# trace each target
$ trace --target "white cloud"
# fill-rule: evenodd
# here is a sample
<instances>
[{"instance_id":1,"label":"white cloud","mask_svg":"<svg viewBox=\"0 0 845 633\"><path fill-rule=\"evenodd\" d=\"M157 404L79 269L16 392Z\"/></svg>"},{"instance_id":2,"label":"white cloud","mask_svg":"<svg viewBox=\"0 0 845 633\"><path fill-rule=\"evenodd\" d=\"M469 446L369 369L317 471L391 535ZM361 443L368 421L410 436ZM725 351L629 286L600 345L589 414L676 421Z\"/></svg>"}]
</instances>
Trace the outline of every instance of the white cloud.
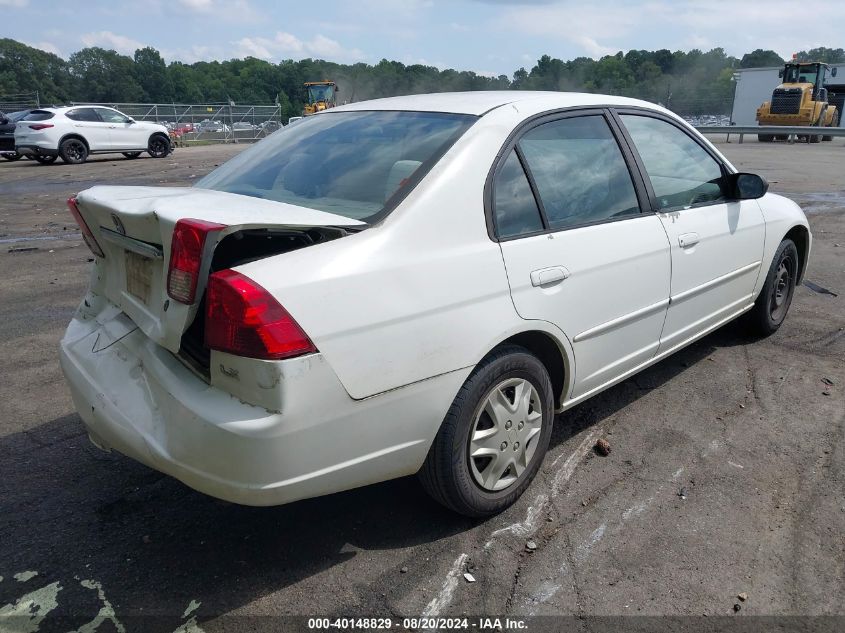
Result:
<instances>
[{"instance_id":1,"label":"white cloud","mask_svg":"<svg viewBox=\"0 0 845 633\"><path fill-rule=\"evenodd\" d=\"M793 22L783 17L795 14L795 4L790 0L770 0L766 2L737 2L733 0L692 0L681 2L669 0L647 0L643 2L620 2L612 0L594 0L587 4L570 0L534 4L498 3L504 5L497 17L496 24L501 31L544 38L544 49L549 41L564 41L593 58L631 48L684 50L722 46L729 54L740 55L756 48L773 49L783 54L814 47L826 42L835 43L841 39L841 26L845 21L845 2L831 0L801 0L801 15L825 16L814 22L811 30L796 30Z\"/></svg>"},{"instance_id":2,"label":"white cloud","mask_svg":"<svg viewBox=\"0 0 845 633\"><path fill-rule=\"evenodd\" d=\"M0 0L0 6L5 7L22 8L28 5L29 0Z\"/></svg>"},{"instance_id":3,"label":"white cloud","mask_svg":"<svg viewBox=\"0 0 845 633\"><path fill-rule=\"evenodd\" d=\"M63 57L62 51L54 44L52 42L44 41L39 42L23 42L30 46L56 55L60 57ZM3 0L0 0L1 4Z\"/></svg>"},{"instance_id":4,"label":"white cloud","mask_svg":"<svg viewBox=\"0 0 845 633\"><path fill-rule=\"evenodd\" d=\"M252 8L247 0L178 0L178 4L184 9L188 11L200 14L215 15L219 15L226 20L244 21L244 19L252 19L255 15Z\"/></svg>"},{"instance_id":5,"label":"white cloud","mask_svg":"<svg viewBox=\"0 0 845 633\"><path fill-rule=\"evenodd\" d=\"M367 56L358 48L346 48L337 41L320 34L315 35L312 39L306 41L286 32L279 31L273 38L257 37L245 37L233 43L237 46L236 56L241 57L249 56L269 60L287 58L299 59L309 57L341 62L355 62L363 60Z\"/></svg>"},{"instance_id":6,"label":"white cloud","mask_svg":"<svg viewBox=\"0 0 845 633\"><path fill-rule=\"evenodd\" d=\"M179 0L179 3L184 7L190 10L200 12L206 12L212 9L214 4L213 0Z\"/></svg>"},{"instance_id":7,"label":"white cloud","mask_svg":"<svg viewBox=\"0 0 845 633\"><path fill-rule=\"evenodd\" d=\"M108 49L112 49L120 53L131 55L138 49L145 46L142 42L108 31L100 31L86 34L81 37L81 41L86 47L97 46Z\"/></svg>"}]
</instances>

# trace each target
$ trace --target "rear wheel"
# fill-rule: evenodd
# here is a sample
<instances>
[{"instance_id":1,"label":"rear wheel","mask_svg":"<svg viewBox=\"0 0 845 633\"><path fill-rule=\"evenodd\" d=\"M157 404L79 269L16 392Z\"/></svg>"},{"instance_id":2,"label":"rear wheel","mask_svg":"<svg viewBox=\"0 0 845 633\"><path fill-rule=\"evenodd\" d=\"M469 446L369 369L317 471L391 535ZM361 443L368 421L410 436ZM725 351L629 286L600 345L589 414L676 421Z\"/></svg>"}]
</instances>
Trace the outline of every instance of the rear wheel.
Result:
<instances>
[{"instance_id":1,"label":"rear wheel","mask_svg":"<svg viewBox=\"0 0 845 633\"><path fill-rule=\"evenodd\" d=\"M64 162L70 164L79 164L84 163L88 155L88 149L84 142L77 138L71 138L63 140L59 148L59 154Z\"/></svg>"},{"instance_id":2,"label":"rear wheel","mask_svg":"<svg viewBox=\"0 0 845 633\"><path fill-rule=\"evenodd\" d=\"M150 138L148 146L148 152L152 158L165 158L170 152L170 143L169 139L161 135L155 135Z\"/></svg>"},{"instance_id":3,"label":"rear wheel","mask_svg":"<svg viewBox=\"0 0 845 633\"><path fill-rule=\"evenodd\" d=\"M18 160L22 158L22 155L16 152L12 153L4 153L2 157L8 161L13 162Z\"/></svg>"},{"instance_id":4,"label":"rear wheel","mask_svg":"<svg viewBox=\"0 0 845 633\"><path fill-rule=\"evenodd\" d=\"M139 157L141 153L140 151L135 151L137 152L123 152L122 154L128 159L134 159Z\"/></svg>"},{"instance_id":5,"label":"rear wheel","mask_svg":"<svg viewBox=\"0 0 845 633\"><path fill-rule=\"evenodd\" d=\"M54 163L58 157L57 155L35 155L31 157L39 163L43 165L46 165Z\"/></svg>"},{"instance_id":6,"label":"rear wheel","mask_svg":"<svg viewBox=\"0 0 845 633\"><path fill-rule=\"evenodd\" d=\"M797 249L793 241L789 239L784 239L778 248L771 264L763 287L752 309L748 315L748 321L754 333L760 335L767 336L775 332L782 324L790 307L798 277L798 254Z\"/></svg>"},{"instance_id":7,"label":"rear wheel","mask_svg":"<svg viewBox=\"0 0 845 633\"><path fill-rule=\"evenodd\" d=\"M458 513L474 517L489 516L502 511L518 499L531 482L539 469L548 446L553 420L552 386L544 365L524 348L517 346L506 346L492 353L480 362L456 396L433 443L426 460L418 475L426 491L439 502Z\"/></svg>"}]
</instances>

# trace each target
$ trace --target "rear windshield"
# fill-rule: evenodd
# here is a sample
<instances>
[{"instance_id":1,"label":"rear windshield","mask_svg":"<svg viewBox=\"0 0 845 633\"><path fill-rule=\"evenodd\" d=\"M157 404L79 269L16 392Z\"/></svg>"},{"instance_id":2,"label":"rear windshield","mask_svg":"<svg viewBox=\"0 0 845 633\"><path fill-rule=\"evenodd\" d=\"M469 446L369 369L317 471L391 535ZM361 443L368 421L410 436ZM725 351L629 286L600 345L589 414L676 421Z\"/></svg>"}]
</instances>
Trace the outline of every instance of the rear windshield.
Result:
<instances>
[{"instance_id":1,"label":"rear windshield","mask_svg":"<svg viewBox=\"0 0 845 633\"><path fill-rule=\"evenodd\" d=\"M54 113L48 111L42 110L34 110L23 118L24 121L38 121L47 120L53 118Z\"/></svg>"},{"instance_id":2,"label":"rear windshield","mask_svg":"<svg viewBox=\"0 0 845 633\"><path fill-rule=\"evenodd\" d=\"M269 199L324 211L354 219L370 221L389 209L411 189L477 118L473 116L443 113L378 111L374 112L332 112L308 117L279 131L239 155L196 183L197 187Z\"/></svg>"}]
</instances>

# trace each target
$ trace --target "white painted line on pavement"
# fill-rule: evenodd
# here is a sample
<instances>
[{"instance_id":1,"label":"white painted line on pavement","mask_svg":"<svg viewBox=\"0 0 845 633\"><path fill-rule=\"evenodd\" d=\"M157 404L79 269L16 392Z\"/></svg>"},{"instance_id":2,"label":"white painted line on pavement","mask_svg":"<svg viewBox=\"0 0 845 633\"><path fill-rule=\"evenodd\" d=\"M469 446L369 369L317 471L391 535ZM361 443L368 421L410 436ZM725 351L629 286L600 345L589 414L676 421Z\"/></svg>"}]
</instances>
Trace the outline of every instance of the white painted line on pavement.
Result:
<instances>
[{"instance_id":1,"label":"white painted line on pavement","mask_svg":"<svg viewBox=\"0 0 845 633\"><path fill-rule=\"evenodd\" d=\"M422 617L426 618L438 616L444 608L450 604L458 584L462 569L468 557L466 553L462 553L455 561L446 576L438 596L430 601L423 612Z\"/></svg>"},{"instance_id":2,"label":"white painted line on pavement","mask_svg":"<svg viewBox=\"0 0 845 633\"><path fill-rule=\"evenodd\" d=\"M13 604L8 604L0 608L0 630L6 631L11 630L17 633L34 633L38 631L42 620L46 617L48 613L58 606L57 595L62 588L58 581L24 595ZM4 623L8 623L11 628L7 629Z\"/></svg>"},{"instance_id":3,"label":"white painted line on pavement","mask_svg":"<svg viewBox=\"0 0 845 633\"><path fill-rule=\"evenodd\" d=\"M100 625L107 621L111 622L118 633L127 633L124 625L117 619L116 614L112 605L106 597L101 583L93 580L81 580L80 585L85 588L93 590L97 592L98 598L102 604L97 614L91 621L77 629L76 633L93 633L98 629Z\"/></svg>"},{"instance_id":4,"label":"white painted line on pavement","mask_svg":"<svg viewBox=\"0 0 845 633\"><path fill-rule=\"evenodd\" d=\"M552 489L551 496L554 498L559 493L561 486L570 479L579 463L582 461L594 445L596 440L603 432L603 428L596 428L589 432L585 437L574 452L569 456L555 475L552 484ZM560 457L553 462L552 467L556 465Z\"/></svg>"}]
</instances>

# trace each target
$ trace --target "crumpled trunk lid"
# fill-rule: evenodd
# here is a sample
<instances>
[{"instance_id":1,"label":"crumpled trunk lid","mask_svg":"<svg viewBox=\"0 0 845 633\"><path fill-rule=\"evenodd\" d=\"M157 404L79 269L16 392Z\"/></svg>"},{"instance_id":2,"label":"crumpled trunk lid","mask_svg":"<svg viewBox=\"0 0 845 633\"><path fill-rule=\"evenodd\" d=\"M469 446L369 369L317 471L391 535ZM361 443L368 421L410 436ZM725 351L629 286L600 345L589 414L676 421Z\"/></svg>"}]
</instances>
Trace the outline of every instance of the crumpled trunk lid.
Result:
<instances>
[{"instance_id":1,"label":"crumpled trunk lid","mask_svg":"<svg viewBox=\"0 0 845 633\"><path fill-rule=\"evenodd\" d=\"M103 250L105 257L97 259L90 290L105 297L123 311L151 339L174 353L179 352L182 335L194 320L208 277L199 279L195 303L189 306L172 299L167 294L167 277L173 229L180 219L198 219L225 225L226 229L209 234L209 240L215 240L205 251L210 254L218 243L232 233L252 229L311 229L317 227L364 227L360 221L317 210L235 194L195 188L174 188L111 186L97 186L77 194L77 205L82 216Z\"/></svg>"}]
</instances>

